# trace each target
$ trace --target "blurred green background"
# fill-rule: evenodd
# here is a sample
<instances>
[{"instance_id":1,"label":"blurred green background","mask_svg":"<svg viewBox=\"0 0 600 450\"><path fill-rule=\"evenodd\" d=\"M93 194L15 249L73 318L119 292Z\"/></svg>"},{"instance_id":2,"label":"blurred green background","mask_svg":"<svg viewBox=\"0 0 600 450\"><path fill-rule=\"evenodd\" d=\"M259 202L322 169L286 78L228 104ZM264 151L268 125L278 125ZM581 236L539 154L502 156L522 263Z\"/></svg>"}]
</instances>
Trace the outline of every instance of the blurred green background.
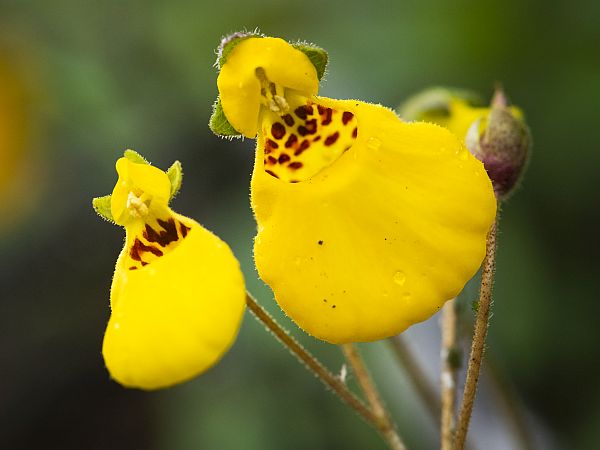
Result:
<instances>
[{"instance_id":1,"label":"blurred green background","mask_svg":"<svg viewBox=\"0 0 600 450\"><path fill-rule=\"evenodd\" d=\"M99 351L108 314L108 294L114 263L122 245L124 231L97 218L90 205L92 197L110 193L116 179L114 164L125 148L134 148L164 169L176 158L182 161L185 173L184 187L173 208L196 219L229 242L242 263L249 285L264 305L281 317L269 291L258 280L250 258L254 224L247 200L254 141L226 141L213 136L206 126L216 94L215 49L224 33L259 27L265 34L313 42L328 50L331 63L321 93L335 98L355 98L395 106L417 90L433 85L468 87L489 96L495 81L502 81L511 99L525 110L534 136L534 153L523 187L505 206L502 217L494 315L489 337L489 355L519 395L526 411L527 429L535 436L537 448L600 449L599 318L597 239L600 154L596 140L600 86L600 1L376 1L304 2L260 1L14 1L0 0L0 104L1 134L0 277L0 449L171 449L385 449L377 434L337 400L276 343L248 313L236 345L212 371L187 384L154 394L124 389L109 380ZM407 442L414 449L437 448L437 431L385 344L362 346ZM481 449L516 449L501 411L495 407L484 380L472 432L474 446ZM407 331L408 339L435 382L438 356L436 317ZM339 349L310 339L283 318L284 323L337 372L343 362ZM468 286L466 301L476 298L476 286Z\"/></svg>"}]
</instances>

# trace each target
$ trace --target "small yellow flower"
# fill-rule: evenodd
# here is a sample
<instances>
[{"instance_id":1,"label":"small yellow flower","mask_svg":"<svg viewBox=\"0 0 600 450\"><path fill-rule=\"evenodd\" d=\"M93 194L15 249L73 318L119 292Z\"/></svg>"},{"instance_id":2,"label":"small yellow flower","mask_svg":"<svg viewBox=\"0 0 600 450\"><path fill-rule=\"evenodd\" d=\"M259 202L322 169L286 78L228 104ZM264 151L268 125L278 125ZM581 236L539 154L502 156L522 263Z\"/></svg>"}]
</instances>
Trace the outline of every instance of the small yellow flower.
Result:
<instances>
[{"instance_id":1,"label":"small yellow flower","mask_svg":"<svg viewBox=\"0 0 600 450\"><path fill-rule=\"evenodd\" d=\"M166 387L189 379L203 372L216 363L231 346L238 332L245 305L245 290L243 277L238 262L227 245L216 236L191 219L173 212L167 204L180 184L180 173L178 162L168 174L144 162L135 152L129 151L115 163L119 177L112 194L94 201L95 208L104 216L125 227L126 233L125 245L117 261L111 291L111 315L104 338L103 353L106 365L112 377L124 386L151 389Z\"/></svg>"},{"instance_id":2,"label":"small yellow flower","mask_svg":"<svg viewBox=\"0 0 600 450\"><path fill-rule=\"evenodd\" d=\"M396 334L435 313L445 301L457 295L479 267L485 253L485 237L495 217L496 204L492 187L483 167L450 132L439 126L423 123L405 124L388 108L354 100L336 100L317 96L318 72L304 51L276 38L247 37L239 40L223 59L217 82L221 99L215 109L215 115L221 111L233 129L248 137L257 137L256 157L251 186L251 201L258 225L254 251L259 276L271 287L280 306L302 328L315 337L334 343L377 340Z\"/></svg>"}]
</instances>

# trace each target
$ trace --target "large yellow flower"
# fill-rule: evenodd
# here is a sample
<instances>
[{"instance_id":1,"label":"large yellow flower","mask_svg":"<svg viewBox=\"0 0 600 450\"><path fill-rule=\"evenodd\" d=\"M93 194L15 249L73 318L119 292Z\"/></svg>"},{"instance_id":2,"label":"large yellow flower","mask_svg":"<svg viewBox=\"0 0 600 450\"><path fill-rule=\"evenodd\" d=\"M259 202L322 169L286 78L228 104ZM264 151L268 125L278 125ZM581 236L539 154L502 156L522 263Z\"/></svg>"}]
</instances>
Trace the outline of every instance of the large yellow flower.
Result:
<instances>
[{"instance_id":1,"label":"large yellow flower","mask_svg":"<svg viewBox=\"0 0 600 450\"><path fill-rule=\"evenodd\" d=\"M353 100L334 100L317 96L319 72L304 49L274 38L244 37L222 56L218 82L220 98L215 110L233 129L247 137L257 137L256 157L251 186L251 201L258 225L254 251L258 274L271 287L280 306L299 326L315 337L334 343L375 340L394 335L437 312L446 300L455 297L478 269L485 253L485 237L495 217L496 203L492 187L484 169L453 134L439 126L423 123L405 124L392 111L381 106Z\"/></svg>"},{"instance_id":2,"label":"large yellow flower","mask_svg":"<svg viewBox=\"0 0 600 450\"><path fill-rule=\"evenodd\" d=\"M167 205L178 186L180 171L174 170L166 173L146 163L135 153L128 151L125 158L118 159L116 166L119 177L112 195L96 200L95 207L103 215L127 229L125 245L117 261L111 291L111 315L104 338L103 353L106 365L112 377L124 386L153 389L169 386L189 379L209 368L217 362L233 343L238 331L245 305L245 287L239 264L226 244L195 221L174 212Z\"/></svg>"}]
</instances>

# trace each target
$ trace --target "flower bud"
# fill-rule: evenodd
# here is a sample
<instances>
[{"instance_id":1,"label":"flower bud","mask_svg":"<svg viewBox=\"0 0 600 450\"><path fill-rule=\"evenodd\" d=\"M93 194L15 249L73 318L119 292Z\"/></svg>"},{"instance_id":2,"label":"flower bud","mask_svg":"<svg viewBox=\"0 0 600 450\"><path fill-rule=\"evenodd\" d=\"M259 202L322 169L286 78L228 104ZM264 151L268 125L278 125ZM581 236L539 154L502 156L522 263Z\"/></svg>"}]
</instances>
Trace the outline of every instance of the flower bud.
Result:
<instances>
[{"instance_id":1,"label":"flower bud","mask_svg":"<svg viewBox=\"0 0 600 450\"><path fill-rule=\"evenodd\" d=\"M517 185L523 173L528 160L531 143L530 131L518 109L509 107L503 92L498 88L492 102L489 114L476 120L470 127L465 138L465 143L470 152L477 158L482 161L489 176L492 181L497 198L502 201L509 196Z\"/></svg>"}]
</instances>

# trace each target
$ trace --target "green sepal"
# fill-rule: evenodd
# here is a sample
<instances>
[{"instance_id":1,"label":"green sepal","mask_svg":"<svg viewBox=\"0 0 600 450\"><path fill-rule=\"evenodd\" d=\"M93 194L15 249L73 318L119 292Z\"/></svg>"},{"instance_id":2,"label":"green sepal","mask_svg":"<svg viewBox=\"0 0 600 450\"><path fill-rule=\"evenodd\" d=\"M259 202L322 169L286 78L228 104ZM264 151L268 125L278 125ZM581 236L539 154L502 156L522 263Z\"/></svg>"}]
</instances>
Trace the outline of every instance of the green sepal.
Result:
<instances>
[{"instance_id":1,"label":"green sepal","mask_svg":"<svg viewBox=\"0 0 600 450\"><path fill-rule=\"evenodd\" d=\"M177 160L169 168L166 173L168 177L171 184L171 188L170 199L172 199L176 196L179 191L181 187L183 174L182 167L181 163Z\"/></svg>"},{"instance_id":2,"label":"green sepal","mask_svg":"<svg viewBox=\"0 0 600 450\"><path fill-rule=\"evenodd\" d=\"M128 159L130 161L134 163L141 164L150 164L145 158L135 151L130 149L126 149L124 153L124 157Z\"/></svg>"},{"instance_id":3,"label":"green sepal","mask_svg":"<svg viewBox=\"0 0 600 450\"><path fill-rule=\"evenodd\" d=\"M114 224L115 222L112 215L111 208L111 194L105 196L93 198L92 205L97 214L104 219Z\"/></svg>"},{"instance_id":4,"label":"green sepal","mask_svg":"<svg viewBox=\"0 0 600 450\"><path fill-rule=\"evenodd\" d=\"M425 120L434 121L437 117L442 118L446 117L450 114L449 105L452 100L457 99L465 101L472 106L479 106L483 104L481 97L478 94L468 90L442 87L432 87L424 90L410 97L397 108L397 113L402 119L409 120Z\"/></svg>"},{"instance_id":5,"label":"green sepal","mask_svg":"<svg viewBox=\"0 0 600 450\"><path fill-rule=\"evenodd\" d=\"M328 62L328 53L323 49L317 46L310 44L302 42L298 42L291 45L298 50L302 51L309 59L315 68L317 73L318 79L321 80L325 73Z\"/></svg>"},{"instance_id":6,"label":"green sepal","mask_svg":"<svg viewBox=\"0 0 600 450\"><path fill-rule=\"evenodd\" d=\"M245 31L243 32L236 32L222 38L217 51L217 59L216 64L219 69L226 63L228 57L231 52L239 43L248 38L253 37L263 37L257 30L250 32Z\"/></svg>"},{"instance_id":7,"label":"green sepal","mask_svg":"<svg viewBox=\"0 0 600 450\"><path fill-rule=\"evenodd\" d=\"M230 123L225 115L221 102L218 97L213 106L213 112L209 120L209 127L213 133L220 136L235 137L240 137L241 135Z\"/></svg>"}]
</instances>

